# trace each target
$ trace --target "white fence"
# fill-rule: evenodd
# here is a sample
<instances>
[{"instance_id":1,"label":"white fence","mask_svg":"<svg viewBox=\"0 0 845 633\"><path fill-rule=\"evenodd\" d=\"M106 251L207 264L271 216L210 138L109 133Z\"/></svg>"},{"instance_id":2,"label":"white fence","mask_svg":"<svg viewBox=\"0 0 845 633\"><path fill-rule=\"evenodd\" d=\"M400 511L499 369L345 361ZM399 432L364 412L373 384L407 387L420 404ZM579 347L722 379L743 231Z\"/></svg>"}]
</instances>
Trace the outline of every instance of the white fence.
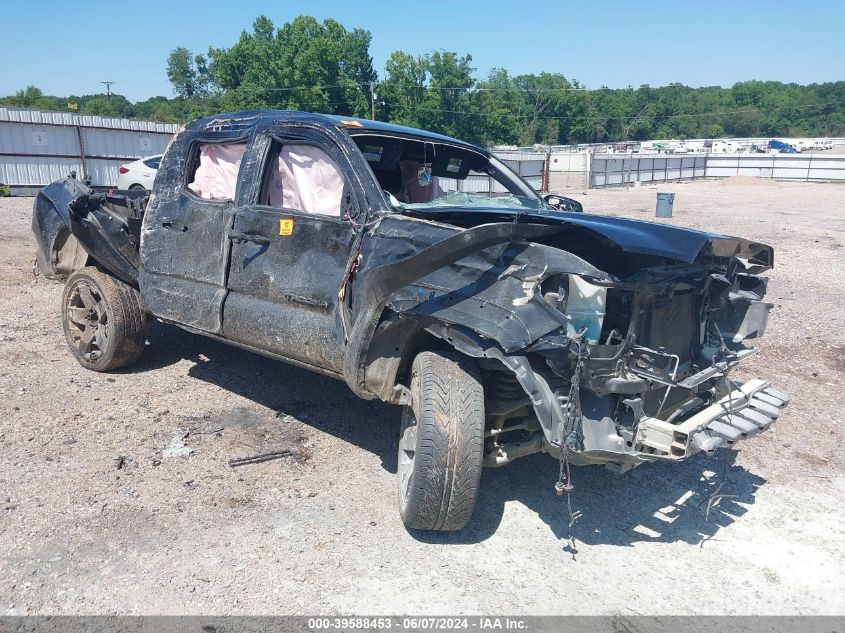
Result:
<instances>
[{"instance_id":1,"label":"white fence","mask_svg":"<svg viewBox=\"0 0 845 633\"><path fill-rule=\"evenodd\" d=\"M0 107L0 183L9 185L15 195L31 195L47 184L64 178L73 170L81 177L91 176L93 186L112 187L116 185L119 165L139 158L162 153L179 126L171 124L9 107ZM546 152L503 151L495 154L539 191L545 188ZM485 193L505 193L505 189L486 175L474 175L461 182L444 179L443 186L448 190Z\"/></svg>"},{"instance_id":2,"label":"white fence","mask_svg":"<svg viewBox=\"0 0 845 633\"><path fill-rule=\"evenodd\" d=\"M586 153L550 153L549 157L547 190L554 192L572 190L585 189L589 187L590 155Z\"/></svg>"},{"instance_id":3,"label":"white fence","mask_svg":"<svg viewBox=\"0 0 845 633\"><path fill-rule=\"evenodd\" d=\"M577 153L538 153L495 151L496 155L521 175L537 190L561 193L578 190L631 185L635 183L653 183L689 180L703 178L720 178L741 175L772 179L810 181L845 181L845 154L816 153L786 154L642 154L625 155ZM444 189L478 193L504 193L504 188L487 176L470 176L464 181L444 180L441 184Z\"/></svg>"},{"instance_id":4,"label":"white fence","mask_svg":"<svg viewBox=\"0 0 845 633\"><path fill-rule=\"evenodd\" d=\"M71 170L83 177L90 176L95 186L115 186L119 164L163 152L178 126L171 124L7 107L0 107L0 182L9 185L16 194L33 193L46 184L64 178ZM538 190L558 192L589 187L626 186L634 183L664 182L698 178L743 175L765 178L810 181L845 180L845 155L824 153L780 154L593 154L573 146L539 151L502 149L493 152ZM444 189L483 193L504 193L504 189L486 175L472 175L464 181L443 181ZM764 139L741 139L750 142Z\"/></svg>"},{"instance_id":5,"label":"white fence","mask_svg":"<svg viewBox=\"0 0 845 633\"><path fill-rule=\"evenodd\" d=\"M771 179L814 181L845 180L845 155L839 154L804 153L800 154L757 155L753 154L712 154L707 156L705 177L727 177L739 175Z\"/></svg>"},{"instance_id":6,"label":"white fence","mask_svg":"<svg viewBox=\"0 0 845 633\"><path fill-rule=\"evenodd\" d=\"M592 155L590 162L589 187L597 188L630 185L637 182L644 183L689 180L699 178L721 178L740 175L769 179L807 181L845 181L845 154L812 153L792 154L742 154L643 155Z\"/></svg>"},{"instance_id":7,"label":"white fence","mask_svg":"<svg viewBox=\"0 0 845 633\"><path fill-rule=\"evenodd\" d=\"M678 145L683 144L695 146L703 146L707 143L720 143L729 142L737 146L749 149L754 146L766 146L770 140L777 139L798 147L803 141L814 140L822 140L830 142L835 146L845 146L845 137L769 137L737 137L717 139L656 139L644 141L629 141L573 144L569 145L539 145L520 147L511 147L509 151L547 151L553 154L589 152L598 153L614 153L613 149L622 146L627 146L629 153L644 151L656 143L663 145Z\"/></svg>"},{"instance_id":8,"label":"white fence","mask_svg":"<svg viewBox=\"0 0 845 633\"><path fill-rule=\"evenodd\" d=\"M593 155L590 163L590 187L624 186L638 182L643 183L673 181L705 177L707 155L669 155L665 154L645 155L605 155Z\"/></svg>"},{"instance_id":9,"label":"white fence","mask_svg":"<svg viewBox=\"0 0 845 633\"><path fill-rule=\"evenodd\" d=\"M172 124L8 107L0 107L0 182L9 185L15 194L31 194L50 182L63 179L71 171L76 171L80 177L90 176L94 186L112 187L116 184L118 166L146 156L162 153L179 126Z\"/></svg>"}]
</instances>

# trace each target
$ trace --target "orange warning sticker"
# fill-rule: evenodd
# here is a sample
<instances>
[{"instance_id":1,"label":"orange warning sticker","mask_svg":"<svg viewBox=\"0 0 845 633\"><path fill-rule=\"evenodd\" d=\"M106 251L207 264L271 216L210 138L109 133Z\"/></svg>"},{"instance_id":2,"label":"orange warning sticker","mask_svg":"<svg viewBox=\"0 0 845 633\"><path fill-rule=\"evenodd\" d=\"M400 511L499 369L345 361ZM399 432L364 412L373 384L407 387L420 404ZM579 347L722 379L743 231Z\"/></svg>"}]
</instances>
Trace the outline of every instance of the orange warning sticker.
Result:
<instances>
[{"instance_id":1,"label":"orange warning sticker","mask_svg":"<svg viewBox=\"0 0 845 633\"><path fill-rule=\"evenodd\" d=\"M279 225L279 236L291 236L293 231L294 223L293 218L281 218Z\"/></svg>"}]
</instances>

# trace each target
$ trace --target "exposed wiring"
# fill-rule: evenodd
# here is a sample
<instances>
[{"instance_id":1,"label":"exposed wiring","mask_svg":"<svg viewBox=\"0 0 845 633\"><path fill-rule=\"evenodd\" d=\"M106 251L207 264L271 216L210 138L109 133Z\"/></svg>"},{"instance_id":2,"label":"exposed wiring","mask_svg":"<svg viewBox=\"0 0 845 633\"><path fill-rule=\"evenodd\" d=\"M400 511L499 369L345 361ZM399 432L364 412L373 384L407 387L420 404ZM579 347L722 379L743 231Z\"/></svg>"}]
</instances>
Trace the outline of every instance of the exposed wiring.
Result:
<instances>
[{"instance_id":1,"label":"exposed wiring","mask_svg":"<svg viewBox=\"0 0 845 633\"><path fill-rule=\"evenodd\" d=\"M712 493L699 504L699 508L706 503L705 520L709 520L710 511L720 503L722 499L734 498L738 495L728 494L722 494L722 489L728 481L728 461L729 457L727 451L723 451L722 467L718 482ZM732 418L734 410L733 399L733 390L734 384L729 375L731 368L728 363L727 359L730 351L718 326L713 320L708 321L714 327L720 342L720 349L725 357L724 367L717 366L724 379L727 384L728 390L728 416Z\"/></svg>"},{"instance_id":2,"label":"exposed wiring","mask_svg":"<svg viewBox=\"0 0 845 633\"><path fill-rule=\"evenodd\" d=\"M574 489L569 461L569 455L570 451L578 448L581 443L580 432L581 416L580 399L579 394L581 373L584 362L588 355L588 350L585 339L587 332L587 327L583 326L571 340L570 347L577 357L576 364L570 380L570 388L564 411L564 427L560 446L559 471L559 478L555 485L555 489L558 496L566 495L566 500L569 517L569 527L572 528L577 520L582 514L578 511L573 512L571 502L571 493Z\"/></svg>"},{"instance_id":3,"label":"exposed wiring","mask_svg":"<svg viewBox=\"0 0 845 633\"><path fill-rule=\"evenodd\" d=\"M705 515L705 520L709 520L710 511L720 503L724 499L737 498L739 495L731 494L722 494L722 489L728 481L728 476L729 466L728 468L729 455L727 451L723 452L722 466L719 478L718 483L712 493L702 500L698 507L706 504Z\"/></svg>"},{"instance_id":4,"label":"exposed wiring","mask_svg":"<svg viewBox=\"0 0 845 633\"><path fill-rule=\"evenodd\" d=\"M372 220L362 223L356 223L354 219L350 213L350 209L348 207L345 212L345 217L350 223L354 227L359 229L374 226L381 222L383 216L379 215L375 216Z\"/></svg>"}]
</instances>

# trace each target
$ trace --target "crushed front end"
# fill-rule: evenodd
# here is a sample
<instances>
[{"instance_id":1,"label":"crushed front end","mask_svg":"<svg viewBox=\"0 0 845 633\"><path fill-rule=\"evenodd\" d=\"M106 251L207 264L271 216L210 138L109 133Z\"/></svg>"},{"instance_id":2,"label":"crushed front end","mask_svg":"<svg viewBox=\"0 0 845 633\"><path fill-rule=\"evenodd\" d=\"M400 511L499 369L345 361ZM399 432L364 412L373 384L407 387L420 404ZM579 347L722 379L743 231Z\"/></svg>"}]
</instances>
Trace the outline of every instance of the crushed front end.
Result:
<instances>
[{"instance_id":1,"label":"crushed front end","mask_svg":"<svg viewBox=\"0 0 845 633\"><path fill-rule=\"evenodd\" d=\"M662 225L585 215L556 226L534 227L531 242L503 242L511 236L500 229L503 244L472 252L472 243L501 225L477 226L451 238L463 249L444 265L443 254L449 240L396 264L382 266L379 277L390 318L378 325L378 332L392 330L393 324L412 320L443 343L477 359L483 371L487 418L485 465L498 466L530 453L546 452L576 464L602 464L621 472L645 461L682 459L692 454L730 446L769 427L790 399L763 379L740 383L731 377L732 369L757 351L750 343L764 333L771 304L763 302L768 279L760 274L773 265L772 248L753 242ZM384 223L382 249L408 248L412 236L439 229L429 223L409 229Z\"/></svg>"},{"instance_id":2,"label":"crushed front end","mask_svg":"<svg viewBox=\"0 0 845 633\"><path fill-rule=\"evenodd\" d=\"M644 461L660 459L678 460L700 451L712 452L767 429L790 399L762 379L740 384L729 375L738 364L757 352L748 342L764 333L771 304L763 302L767 279L739 269L739 259L733 269L699 264L647 268L607 286L571 275L547 278L541 284L542 299L568 317L566 327L540 338L523 357L532 369L520 380L519 370L512 373L523 388L522 394L508 385L509 377L498 376L490 384L490 412L493 416L487 456L487 465L498 465L527 450L525 430L532 428L528 420L535 417L534 429L548 428L548 437L533 439L533 446L557 455L562 451L573 464L602 463L621 471ZM542 397L513 398L534 392ZM519 430L521 435L512 434L508 442L508 429Z\"/></svg>"}]
</instances>

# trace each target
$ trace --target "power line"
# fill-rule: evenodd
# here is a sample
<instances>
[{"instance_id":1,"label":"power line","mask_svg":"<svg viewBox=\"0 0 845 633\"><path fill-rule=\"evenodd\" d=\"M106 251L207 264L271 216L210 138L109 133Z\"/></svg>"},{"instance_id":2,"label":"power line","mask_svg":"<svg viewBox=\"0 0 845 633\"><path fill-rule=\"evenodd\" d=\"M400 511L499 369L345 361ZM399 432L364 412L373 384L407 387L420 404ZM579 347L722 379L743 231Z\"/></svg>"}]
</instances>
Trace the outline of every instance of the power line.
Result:
<instances>
[{"instance_id":1,"label":"power line","mask_svg":"<svg viewBox=\"0 0 845 633\"><path fill-rule=\"evenodd\" d=\"M598 118L604 121L617 119L631 121L639 119L646 120L663 120L688 117L692 118L718 116L731 115L777 110L780 108L766 108L755 107L743 109L714 111L709 112L646 116L640 114L632 116L622 115L599 115ZM497 113L475 112L456 110L450 110L422 107L415 107L413 111L422 111L446 113L462 115L518 119L545 120L569 121L574 120L586 120L589 116L589 112L572 116L536 116L532 114L523 115L508 113L501 114ZM800 108L821 107L829 105L824 103L816 103L790 107Z\"/></svg>"},{"instance_id":2,"label":"power line","mask_svg":"<svg viewBox=\"0 0 845 633\"><path fill-rule=\"evenodd\" d=\"M344 84L318 84L303 86L266 87L258 86L238 86L229 90L245 92L253 91L260 92L289 92L305 90L319 90L358 87L362 89L369 89L373 83L376 87L385 86L395 89L439 91L464 91L468 94L479 92L515 92L536 93L565 92L593 92L623 90L605 87L596 88L578 87L535 87L531 88L484 86L403 86L386 81L380 82L352 82ZM685 85L678 82L655 88L657 89Z\"/></svg>"},{"instance_id":3,"label":"power line","mask_svg":"<svg viewBox=\"0 0 845 633\"><path fill-rule=\"evenodd\" d=\"M618 120L628 122L640 120L653 122L684 118L699 118L721 116L732 116L757 112L777 111L784 108L754 106L745 108L692 113L657 115L603 115L596 113L595 119L602 121ZM520 114L512 112L497 113L442 109L419 106L412 108L411 112L435 112L456 115L514 119L519 120L546 120L583 122L592 118L589 112L565 116L543 116L531 114ZM365 97L369 97L371 114L374 118L373 107L375 90L380 84L376 82L352 82L347 84L334 84L288 87L260 87L254 86L232 89L233 91L248 92L289 92L303 90L346 88L357 86L361 87ZM417 90L455 90L453 88L419 86L421 87L403 87L406 91ZM802 109L828 106L828 103L813 103L785 107ZM501 90L533 93L533 90L520 88L501 88ZM332 108L349 104L339 103L328 103L324 105ZM605 90L605 88L595 90L578 88L577 91L590 91ZM658 102L646 105L659 106ZM487 89L479 89L476 91L487 91ZM683 84L668 84L674 86ZM466 94L472 94L472 90Z\"/></svg>"},{"instance_id":4,"label":"power line","mask_svg":"<svg viewBox=\"0 0 845 633\"><path fill-rule=\"evenodd\" d=\"M629 123L639 121L650 123L674 119L731 116L761 112L827 107L832 104L825 102L817 102L809 104L765 107L759 106L703 112L663 114L603 115L596 110L586 111L571 115L549 115L521 114L508 108L505 112L499 113L443 109L422 106L410 107L411 112L435 112L447 114L517 120L584 122L592 121L601 122L617 120ZM475 93L500 91L505 92L519 92L532 94L554 92L600 92L621 90L609 88L590 89L582 87L549 88L485 87L404 86L392 85L388 82L350 82L340 84L324 84L268 87L256 86L241 86L230 90L230 92L253 93L267 93L360 88L362 96L366 97L373 119L376 100L376 88L390 86L393 90L406 93L421 91L463 91L468 97ZM351 104L331 102L320 105L332 109ZM642 108L661 107L659 102L651 101ZM116 82L102 81L110 95L110 86ZM209 101L213 96L195 99L201 103ZM678 82L658 88L677 86L684 86ZM328 97L340 97L337 93L333 95L313 95Z\"/></svg>"}]
</instances>

